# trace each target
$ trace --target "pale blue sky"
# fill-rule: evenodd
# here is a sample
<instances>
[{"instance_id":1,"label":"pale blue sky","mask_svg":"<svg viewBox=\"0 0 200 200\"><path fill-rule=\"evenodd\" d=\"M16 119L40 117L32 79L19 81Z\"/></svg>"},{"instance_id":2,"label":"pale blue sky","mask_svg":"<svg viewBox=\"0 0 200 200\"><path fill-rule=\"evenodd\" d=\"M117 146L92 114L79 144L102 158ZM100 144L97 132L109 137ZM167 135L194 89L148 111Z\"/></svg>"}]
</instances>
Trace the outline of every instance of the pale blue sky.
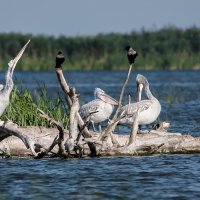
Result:
<instances>
[{"instance_id":1,"label":"pale blue sky","mask_svg":"<svg viewBox=\"0 0 200 200\"><path fill-rule=\"evenodd\" d=\"M128 33L134 30L139 31L143 27L148 30L157 29L170 25L174 25L178 27L185 28L195 25L200 28L200 0L121 0L31 0L0 0L0 32L15 32L37 34L44 34L57 36L62 35L68 36L87 35L95 35L99 33L108 33L113 32L124 33Z\"/></svg>"}]
</instances>

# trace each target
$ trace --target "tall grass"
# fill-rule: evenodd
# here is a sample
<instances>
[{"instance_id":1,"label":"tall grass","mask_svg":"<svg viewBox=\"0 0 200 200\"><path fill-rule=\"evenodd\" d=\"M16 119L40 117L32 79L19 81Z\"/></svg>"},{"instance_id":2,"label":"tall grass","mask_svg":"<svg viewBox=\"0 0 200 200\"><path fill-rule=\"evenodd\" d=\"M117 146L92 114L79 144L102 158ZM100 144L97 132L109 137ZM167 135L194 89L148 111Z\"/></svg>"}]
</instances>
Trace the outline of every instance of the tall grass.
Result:
<instances>
[{"instance_id":1,"label":"tall grass","mask_svg":"<svg viewBox=\"0 0 200 200\"><path fill-rule=\"evenodd\" d=\"M51 127L44 119L40 117L37 108L41 109L51 117L58 121L62 122L65 128L68 126L68 114L65 108L61 98L60 96L57 96L56 100L51 99L47 97L45 85L40 91L39 94L35 97L32 96L30 91L26 90L19 89L15 86L12 92L9 105L1 118L3 120L10 120L16 123L20 126L40 126Z\"/></svg>"}]
</instances>

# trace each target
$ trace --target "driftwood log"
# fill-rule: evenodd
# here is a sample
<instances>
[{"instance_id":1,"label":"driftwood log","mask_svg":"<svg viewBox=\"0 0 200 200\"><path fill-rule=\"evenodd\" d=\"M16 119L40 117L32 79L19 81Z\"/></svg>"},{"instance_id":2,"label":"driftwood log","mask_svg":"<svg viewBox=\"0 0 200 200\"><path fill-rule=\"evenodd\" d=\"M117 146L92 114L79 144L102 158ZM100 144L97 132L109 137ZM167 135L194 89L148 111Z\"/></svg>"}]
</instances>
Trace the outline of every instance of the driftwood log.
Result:
<instances>
[{"instance_id":1,"label":"driftwood log","mask_svg":"<svg viewBox=\"0 0 200 200\"><path fill-rule=\"evenodd\" d=\"M91 132L92 136L90 142L94 142L96 146L96 156L106 156L113 155L111 156L130 155L146 155L170 153L170 154L179 153L200 153L200 137L193 137L190 135L183 135L179 133L169 133L165 131L159 131L153 130L148 133L144 133L137 135L136 142L129 145L128 144L130 136L128 134L124 135L120 134L113 134L114 139L118 142L119 146L118 147L114 147L111 139L108 139L106 143L103 143L98 140L100 133ZM45 152L48 150L59 133L59 130L56 128L34 127L19 127L11 122L6 122L0 129L1 139L4 135L9 134L10 136L4 139L0 143L0 155L3 157L7 156L38 157L38 153ZM87 142L83 139L80 143L83 149L81 156L90 156L91 154L90 148L88 147ZM52 157L59 156L59 146L55 145L45 156ZM65 138L64 142L66 142L69 137L69 131L64 129L64 134ZM75 154L74 152L74 156L78 157L80 154ZM70 157L73 156L71 153Z\"/></svg>"},{"instance_id":2,"label":"driftwood log","mask_svg":"<svg viewBox=\"0 0 200 200\"><path fill-rule=\"evenodd\" d=\"M137 134L138 127L137 116L131 128L130 134L115 134L115 128L119 121L127 113L120 113L125 89L129 79L132 68L132 64L131 64L125 81L120 94L118 107L113 117L109 122L107 127L100 134L87 129L87 126L90 120L90 115L85 122L80 118L79 111L80 107L78 97L75 88L70 88L63 75L61 65L64 61L64 57L60 51L56 58L56 73L66 101L70 111L70 125L68 130L64 129L63 124L49 117L48 115L38 108L38 114L46 120L50 124L54 125L56 128L34 127L20 127L12 122L8 121L6 122L0 121L0 154L2 157L17 156L40 158L45 157L74 157L97 156L106 156L110 155L115 156L124 155L148 155L164 153L200 153L200 137L193 137L190 135L183 135L179 133L168 133L164 123L156 130L152 130L149 132L144 132L141 134ZM138 113L140 112L138 108Z\"/></svg>"}]
</instances>

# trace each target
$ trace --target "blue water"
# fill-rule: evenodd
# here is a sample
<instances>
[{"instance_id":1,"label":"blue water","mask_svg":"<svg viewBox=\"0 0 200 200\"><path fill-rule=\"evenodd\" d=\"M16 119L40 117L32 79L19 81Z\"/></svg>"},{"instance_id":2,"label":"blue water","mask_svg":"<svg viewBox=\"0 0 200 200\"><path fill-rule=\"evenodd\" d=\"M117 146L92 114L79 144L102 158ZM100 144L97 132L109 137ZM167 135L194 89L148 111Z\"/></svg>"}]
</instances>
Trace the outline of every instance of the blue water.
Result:
<instances>
[{"instance_id":1,"label":"blue water","mask_svg":"<svg viewBox=\"0 0 200 200\"><path fill-rule=\"evenodd\" d=\"M168 155L135 157L113 157L97 158L75 159L46 159L40 160L24 159L20 158L6 159L0 161L0 199L178 199L200 199L200 158L199 154L193 154L191 155ZM170 131L179 132L186 134L190 133L195 136L200 136L200 71L133 71L125 95L124 104L126 103L128 94L131 94L133 102L135 100L136 88L135 82L136 74L140 73L144 75L148 78L152 92L160 101L162 106L162 110L159 120L171 122ZM93 91L95 87L100 87L112 96L117 99L126 75L126 71L116 71L70 72L66 71L65 76L70 85L76 88L80 96L81 105L93 98ZM41 86L45 82L49 97L55 98L58 93L62 95L55 72L17 72L15 75L15 83L20 85L24 88L30 89L35 95ZM128 128L121 127L116 131L120 132L129 132ZM0 79L2 83L4 78L4 74L0 72Z\"/></svg>"},{"instance_id":2,"label":"blue water","mask_svg":"<svg viewBox=\"0 0 200 200\"><path fill-rule=\"evenodd\" d=\"M199 155L161 155L163 156L139 157L120 157L98 158L77 159L59 160L61 159L45 160L30 160L18 159L2 160L0 163L1 168L0 191L0 199L178 199L200 199L200 162Z\"/></svg>"}]
</instances>

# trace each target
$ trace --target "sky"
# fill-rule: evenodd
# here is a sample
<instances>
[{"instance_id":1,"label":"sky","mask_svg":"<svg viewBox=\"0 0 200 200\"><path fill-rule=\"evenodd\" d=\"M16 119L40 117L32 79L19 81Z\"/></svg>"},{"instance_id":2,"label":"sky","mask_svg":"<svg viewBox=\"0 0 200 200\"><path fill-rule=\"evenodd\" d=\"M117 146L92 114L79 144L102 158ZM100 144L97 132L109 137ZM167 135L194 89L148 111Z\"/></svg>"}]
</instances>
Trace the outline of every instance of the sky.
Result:
<instances>
[{"instance_id":1,"label":"sky","mask_svg":"<svg viewBox=\"0 0 200 200\"><path fill-rule=\"evenodd\" d=\"M35 35L41 34L46 35L58 36L62 35L67 36L72 36L95 35L99 33L104 33L104 34L113 32L118 33L129 33L132 31L141 31L141 29L152 30L156 30L168 26L175 26L181 28L188 28L192 26L200 27L200 0L0 0L0 33L5 33L14 32L26 34L29 33Z\"/></svg>"}]
</instances>

